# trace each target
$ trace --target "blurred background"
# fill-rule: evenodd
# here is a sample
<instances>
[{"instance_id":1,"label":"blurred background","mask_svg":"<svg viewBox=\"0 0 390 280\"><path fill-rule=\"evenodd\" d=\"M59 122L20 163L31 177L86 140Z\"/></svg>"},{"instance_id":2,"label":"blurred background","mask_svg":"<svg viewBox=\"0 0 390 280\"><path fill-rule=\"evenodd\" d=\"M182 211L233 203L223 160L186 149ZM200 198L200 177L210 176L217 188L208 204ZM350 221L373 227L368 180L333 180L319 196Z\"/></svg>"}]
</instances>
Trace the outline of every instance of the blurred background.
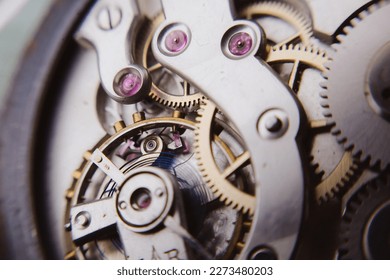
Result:
<instances>
[{"instance_id":1,"label":"blurred background","mask_svg":"<svg viewBox=\"0 0 390 280\"><path fill-rule=\"evenodd\" d=\"M3 100L12 80L13 75L18 68L19 63L23 56L24 51L28 45L28 43L34 36L48 9L52 2L52 0L0 0L0 109L4 104Z\"/></svg>"}]
</instances>

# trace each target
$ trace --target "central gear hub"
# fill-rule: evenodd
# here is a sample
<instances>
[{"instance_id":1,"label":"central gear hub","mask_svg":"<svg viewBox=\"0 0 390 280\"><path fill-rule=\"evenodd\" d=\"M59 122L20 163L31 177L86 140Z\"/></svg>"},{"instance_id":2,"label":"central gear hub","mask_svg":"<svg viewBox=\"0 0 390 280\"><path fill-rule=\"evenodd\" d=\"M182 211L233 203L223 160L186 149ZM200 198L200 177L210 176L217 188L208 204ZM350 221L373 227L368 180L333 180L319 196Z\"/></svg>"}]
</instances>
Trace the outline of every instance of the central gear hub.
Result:
<instances>
[{"instance_id":1,"label":"central gear hub","mask_svg":"<svg viewBox=\"0 0 390 280\"><path fill-rule=\"evenodd\" d=\"M146 167L137 170L129 175L127 179L120 188L116 203L116 207L120 218L135 232L146 232L155 228L161 224L168 214L172 206L174 199L174 188L176 183L173 177L165 171L154 167Z\"/></svg>"}]
</instances>

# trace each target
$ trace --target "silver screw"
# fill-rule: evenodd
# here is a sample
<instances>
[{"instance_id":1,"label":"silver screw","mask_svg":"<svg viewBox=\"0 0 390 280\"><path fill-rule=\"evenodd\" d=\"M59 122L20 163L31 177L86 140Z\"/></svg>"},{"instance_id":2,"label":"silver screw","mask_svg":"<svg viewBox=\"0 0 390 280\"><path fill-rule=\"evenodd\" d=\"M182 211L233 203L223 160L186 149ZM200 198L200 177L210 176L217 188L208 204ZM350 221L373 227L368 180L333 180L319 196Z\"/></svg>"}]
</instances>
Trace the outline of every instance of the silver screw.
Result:
<instances>
[{"instance_id":1,"label":"silver screw","mask_svg":"<svg viewBox=\"0 0 390 280\"><path fill-rule=\"evenodd\" d=\"M80 226L81 227L87 227L90 223L90 217L89 213L83 211L77 214L75 220L76 225Z\"/></svg>"},{"instance_id":2,"label":"silver screw","mask_svg":"<svg viewBox=\"0 0 390 280\"><path fill-rule=\"evenodd\" d=\"M265 128L270 132L275 133L281 130L283 126L283 124L281 120L275 115L271 116L269 116L265 122Z\"/></svg>"},{"instance_id":3,"label":"silver screw","mask_svg":"<svg viewBox=\"0 0 390 280\"><path fill-rule=\"evenodd\" d=\"M128 207L127 206L126 202L123 201L119 203L119 205L120 209L124 210Z\"/></svg>"},{"instance_id":4,"label":"silver screw","mask_svg":"<svg viewBox=\"0 0 390 280\"><path fill-rule=\"evenodd\" d=\"M94 160L95 162L100 163L102 162L103 158L99 155L95 155Z\"/></svg>"},{"instance_id":5,"label":"silver screw","mask_svg":"<svg viewBox=\"0 0 390 280\"><path fill-rule=\"evenodd\" d=\"M289 125L289 120L287 115L284 111L277 109L271 109L263 114L260 118L258 124L258 130L261 136L266 139L276 139L281 137L287 132Z\"/></svg>"},{"instance_id":6,"label":"silver screw","mask_svg":"<svg viewBox=\"0 0 390 280\"><path fill-rule=\"evenodd\" d=\"M122 17L122 13L121 9L115 6L104 6L99 12L97 16L97 22L100 29L107 31L112 30L116 28L121 23Z\"/></svg>"},{"instance_id":7,"label":"silver screw","mask_svg":"<svg viewBox=\"0 0 390 280\"><path fill-rule=\"evenodd\" d=\"M72 228L71 227L71 223L66 223L65 226L64 225L66 231L69 232L70 232Z\"/></svg>"}]
</instances>

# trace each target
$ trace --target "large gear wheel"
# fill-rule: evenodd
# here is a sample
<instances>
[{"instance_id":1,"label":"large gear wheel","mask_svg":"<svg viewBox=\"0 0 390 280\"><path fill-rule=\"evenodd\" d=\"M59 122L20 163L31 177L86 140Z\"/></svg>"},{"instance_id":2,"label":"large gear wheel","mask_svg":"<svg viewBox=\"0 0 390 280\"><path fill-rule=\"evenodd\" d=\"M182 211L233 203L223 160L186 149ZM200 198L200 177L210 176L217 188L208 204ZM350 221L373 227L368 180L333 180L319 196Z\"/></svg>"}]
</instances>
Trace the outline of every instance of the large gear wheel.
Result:
<instances>
[{"instance_id":1,"label":"large gear wheel","mask_svg":"<svg viewBox=\"0 0 390 280\"><path fill-rule=\"evenodd\" d=\"M212 141L218 145L227 148L225 143L218 136L214 137L211 134L212 129L215 125L216 115L218 111L214 103L207 99L201 106L200 115L197 119L197 130L195 134L195 144L196 154L200 171L203 176L206 183L217 197L226 204L245 213L253 215L255 208L255 195L239 188L228 178L236 173L242 168L248 165L250 161L250 157L248 151L242 151L237 157L229 148L229 153L227 153L228 160L230 161L228 166L220 167L217 159L213 150Z\"/></svg>"},{"instance_id":2,"label":"large gear wheel","mask_svg":"<svg viewBox=\"0 0 390 280\"><path fill-rule=\"evenodd\" d=\"M357 18L351 21L350 25L343 30L345 34L338 36L339 43L334 46L336 51L328 70L324 75L327 80L326 85L327 90L321 95L324 99L325 114L335 125L332 131L340 142L344 144L346 150L352 150L354 156L360 156L361 161L370 160L371 166L378 166L383 169L389 164L390 154L389 144L390 140L389 104L390 72L389 63L390 55L390 28L378 28L378 26L388 26L390 22L389 18L390 6L387 1L381 1L360 14Z\"/></svg>"},{"instance_id":3,"label":"large gear wheel","mask_svg":"<svg viewBox=\"0 0 390 280\"><path fill-rule=\"evenodd\" d=\"M143 65L149 71L152 76L152 87L149 96L151 99L165 106L176 109L195 108L205 98L204 95L194 88L185 80L168 70L155 60L151 50L151 43L155 32L160 23L165 19L162 13L150 21L146 23L139 39L139 44L141 47L137 49L136 58L142 66Z\"/></svg>"},{"instance_id":4,"label":"large gear wheel","mask_svg":"<svg viewBox=\"0 0 390 280\"><path fill-rule=\"evenodd\" d=\"M347 204L346 209L341 226L341 233L339 255L339 259L390 259L390 246L389 242L390 228L389 224L390 214L390 177L388 173L368 183L359 190L350 200Z\"/></svg>"},{"instance_id":5,"label":"large gear wheel","mask_svg":"<svg viewBox=\"0 0 390 280\"><path fill-rule=\"evenodd\" d=\"M299 90L299 85L301 81L299 77L301 65L305 68L309 67L317 70L323 73L326 69L325 65L330 61L325 51L319 49L313 46L304 46L299 44L297 45L285 45L278 47L273 47L269 53L266 60L271 66L281 63L293 63L292 71L288 73L288 85L295 91L305 110L308 117L309 124L313 131L314 137L312 150L313 166L318 167L319 173L323 173L322 179L315 189L315 194L316 200L320 203L331 198L343 188L353 175L357 169L357 165L349 151L345 152L342 146L332 139L329 139L331 136L327 129L328 123L317 115L317 108L312 105L316 103L320 104L320 97L316 94L312 92L307 93ZM318 130L322 132L325 128L325 133L317 133ZM331 150L332 157L327 156Z\"/></svg>"},{"instance_id":6,"label":"large gear wheel","mask_svg":"<svg viewBox=\"0 0 390 280\"><path fill-rule=\"evenodd\" d=\"M77 237L77 220L71 225L73 209L89 204L104 204L104 200L110 199L120 192L121 186L118 182L117 172L127 174L139 171L139 175L143 174L143 168L152 166L157 169L167 171L175 177L178 183L180 193L186 206L186 217L191 220L188 230L207 251L214 258L221 259L237 257L243 245L243 240L251 225L249 217L217 201L210 190L202 181L202 176L196 172L196 161L193 156L192 141L195 126L194 122L186 119L173 117L161 117L144 120L140 120L126 127L122 124L117 124L117 134L103 138L92 152L87 151L84 156L85 160L79 169L74 172L74 182L67 192L68 206L66 212L66 229L72 233L68 240L68 253L64 258L97 259L121 259L125 254L129 254L128 242L118 229L119 238L115 231L104 228L94 228L95 234L87 235L81 239ZM153 254L146 254L147 258L169 258L171 251L158 253L153 249ZM100 208L89 207L90 220L94 217L99 215ZM150 201L141 197L141 202L147 206ZM194 252L191 256L197 258L205 257ZM131 244L132 248L137 251L137 244ZM137 258L135 253L131 258ZM180 256L173 254L176 258Z\"/></svg>"},{"instance_id":7,"label":"large gear wheel","mask_svg":"<svg viewBox=\"0 0 390 280\"><path fill-rule=\"evenodd\" d=\"M254 20L258 19L262 17L273 17L281 20L287 23L289 27L293 29L292 34L289 34L288 38L274 38L277 30L269 30L269 33L265 29L267 39L271 39L277 48L278 47L292 43L300 42L305 45L310 45L310 41L313 34L312 27L310 21L305 16L290 5L286 3L279 2L273 1L267 2L258 2L250 5L246 7L240 11L240 16L245 18Z\"/></svg>"}]
</instances>

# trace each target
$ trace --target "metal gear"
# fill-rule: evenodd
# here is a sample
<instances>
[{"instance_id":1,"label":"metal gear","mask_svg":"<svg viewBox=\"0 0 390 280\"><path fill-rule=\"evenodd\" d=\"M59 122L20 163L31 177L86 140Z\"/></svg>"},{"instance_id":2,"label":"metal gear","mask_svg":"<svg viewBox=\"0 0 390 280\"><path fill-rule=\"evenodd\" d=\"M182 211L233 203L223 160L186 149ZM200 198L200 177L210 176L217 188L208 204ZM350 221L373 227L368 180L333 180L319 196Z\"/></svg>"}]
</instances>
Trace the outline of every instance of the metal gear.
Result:
<instances>
[{"instance_id":1,"label":"metal gear","mask_svg":"<svg viewBox=\"0 0 390 280\"><path fill-rule=\"evenodd\" d=\"M298 77L300 66L301 65L319 70L322 74L326 69L325 65L330 61L326 52L319 49L313 46L305 46L299 45L285 45L278 47L273 47L269 53L266 61L271 65L282 63L292 63L294 64L288 78L288 85L295 91L303 106L308 117L308 120L313 132L312 161L313 166L318 167L323 178L320 183L315 187L315 194L316 200L320 203L331 198L343 188L353 175L358 167L350 152L345 152L342 146L332 139L330 134L327 129L328 123L322 118L316 117L317 109L313 104L320 104L319 97L311 92L306 93L299 90L299 85L301 81ZM331 150L331 158L329 156Z\"/></svg>"},{"instance_id":2,"label":"metal gear","mask_svg":"<svg viewBox=\"0 0 390 280\"><path fill-rule=\"evenodd\" d=\"M188 230L208 251L213 257L218 259L233 258L239 255L244 243L244 239L251 226L250 217L222 204L213 195L203 182L200 174L192 171L196 166L196 162L193 156L193 134L196 127L194 122L186 119L174 117L162 117L144 120L140 119L133 124L126 127L123 122L115 124L116 134L102 139L92 152L88 152L84 155L85 161L74 174L74 181L71 187L67 190L66 195L68 202L66 213L66 224L72 219L72 209L86 203L93 203L112 198L118 191L121 184L117 183L115 172L116 167L124 175L146 167L151 166L166 170L176 177L180 187L180 192L185 202L190 206L185 207L187 218L191 220ZM97 258L108 259L121 259L125 253L123 237L102 229L97 229L95 234L81 241L75 241L73 234L67 240L69 251L65 258L93 259ZM65 227L72 233L72 225L68 223ZM98 215L98 210L90 211L91 215ZM194 252L196 258L204 257ZM152 257L163 257L155 253Z\"/></svg>"},{"instance_id":3,"label":"metal gear","mask_svg":"<svg viewBox=\"0 0 390 280\"><path fill-rule=\"evenodd\" d=\"M246 166L250 161L250 156L248 152L244 151L237 157L218 136L214 138L211 134L212 128L215 123L215 116L218 110L213 102L209 100L205 100L201 105L201 110L199 110L199 116L197 119L197 129L195 135L195 149L199 167L201 173L205 179L206 184L210 187L213 192L221 201L237 210L253 215L255 208L255 198L253 194L240 189L229 180L228 179L231 175L235 173L241 168ZM224 148L229 152L227 156L230 162L228 166L219 167L213 151L212 144L213 141Z\"/></svg>"},{"instance_id":4,"label":"metal gear","mask_svg":"<svg viewBox=\"0 0 390 280\"><path fill-rule=\"evenodd\" d=\"M389 172L371 181L362 187L347 203L345 212L342 218L339 254L339 259L390 259L390 246L389 241L390 229L389 225L390 213L390 179Z\"/></svg>"},{"instance_id":5,"label":"metal gear","mask_svg":"<svg viewBox=\"0 0 390 280\"><path fill-rule=\"evenodd\" d=\"M382 170L389 164L390 154L390 149L388 145L390 138L389 105L388 95L390 86L389 72L390 44L389 46L390 29L377 27L390 25L389 19L390 5L385 0L371 6L352 21L349 26L344 29L344 34L338 36L339 43L333 46L336 51L327 71L323 74L327 81L325 86L326 90L322 95L324 99L323 106L325 110L324 115L330 119L335 125L332 132L344 146L346 150L352 150L354 156L359 156L362 161L369 160L371 166L379 166Z\"/></svg>"},{"instance_id":6,"label":"metal gear","mask_svg":"<svg viewBox=\"0 0 390 280\"><path fill-rule=\"evenodd\" d=\"M347 151L343 153L341 158L338 162L334 167L330 174L326 176L321 181L315 188L315 198L319 204L326 202L340 192L341 189L345 188L359 169L359 165L353 157L351 153ZM318 152L318 155L321 155L321 152Z\"/></svg>"},{"instance_id":7,"label":"metal gear","mask_svg":"<svg viewBox=\"0 0 390 280\"><path fill-rule=\"evenodd\" d=\"M250 5L246 7L239 12L240 16L249 19L257 19L263 16L268 16L277 18L289 24L294 30L294 34L287 38L282 39L282 41L276 40L274 39L277 48L278 47L292 43L298 41L305 45L310 45L310 41L313 34L312 27L310 22L303 14L298 11L292 6L286 3L273 1L267 2L258 2ZM265 30L267 39L272 39L273 32L268 32Z\"/></svg>"},{"instance_id":8,"label":"metal gear","mask_svg":"<svg viewBox=\"0 0 390 280\"><path fill-rule=\"evenodd\" d=\"M288 83L290 88L294 89L299 81L297 77L299 73L299 69L300 65L304 65L308 67L314 68L320 71L325 71L325 65L329 60L326 52L312 45L305 45L299 44L295 45L291 44L287 45L276 46L272 47L265 61L272 66L273 64L286 63L293 63L294 65L292 70L290 74Z\"/></svg>"},{"instance_id":9,"label":"metal gear","mask_svg":"<svg viewBox=\"0 0 390 280\"><path fill-rule=\"evenodd\" d=\"M148 70L152 76L152 87L149 96L151 99L165 106L176 109L195 108L205 98L204 95L194 88L185 80L168 70L155 60L151 50L151 43L155 32L157 28L164 19L163 14L160 14L151 21L146 23L139 39L139 45L141 46L136 54L136 60ZM164 88L164 84L169 84L165 86L170 88Z\"/></svg>"}]
</instances>

